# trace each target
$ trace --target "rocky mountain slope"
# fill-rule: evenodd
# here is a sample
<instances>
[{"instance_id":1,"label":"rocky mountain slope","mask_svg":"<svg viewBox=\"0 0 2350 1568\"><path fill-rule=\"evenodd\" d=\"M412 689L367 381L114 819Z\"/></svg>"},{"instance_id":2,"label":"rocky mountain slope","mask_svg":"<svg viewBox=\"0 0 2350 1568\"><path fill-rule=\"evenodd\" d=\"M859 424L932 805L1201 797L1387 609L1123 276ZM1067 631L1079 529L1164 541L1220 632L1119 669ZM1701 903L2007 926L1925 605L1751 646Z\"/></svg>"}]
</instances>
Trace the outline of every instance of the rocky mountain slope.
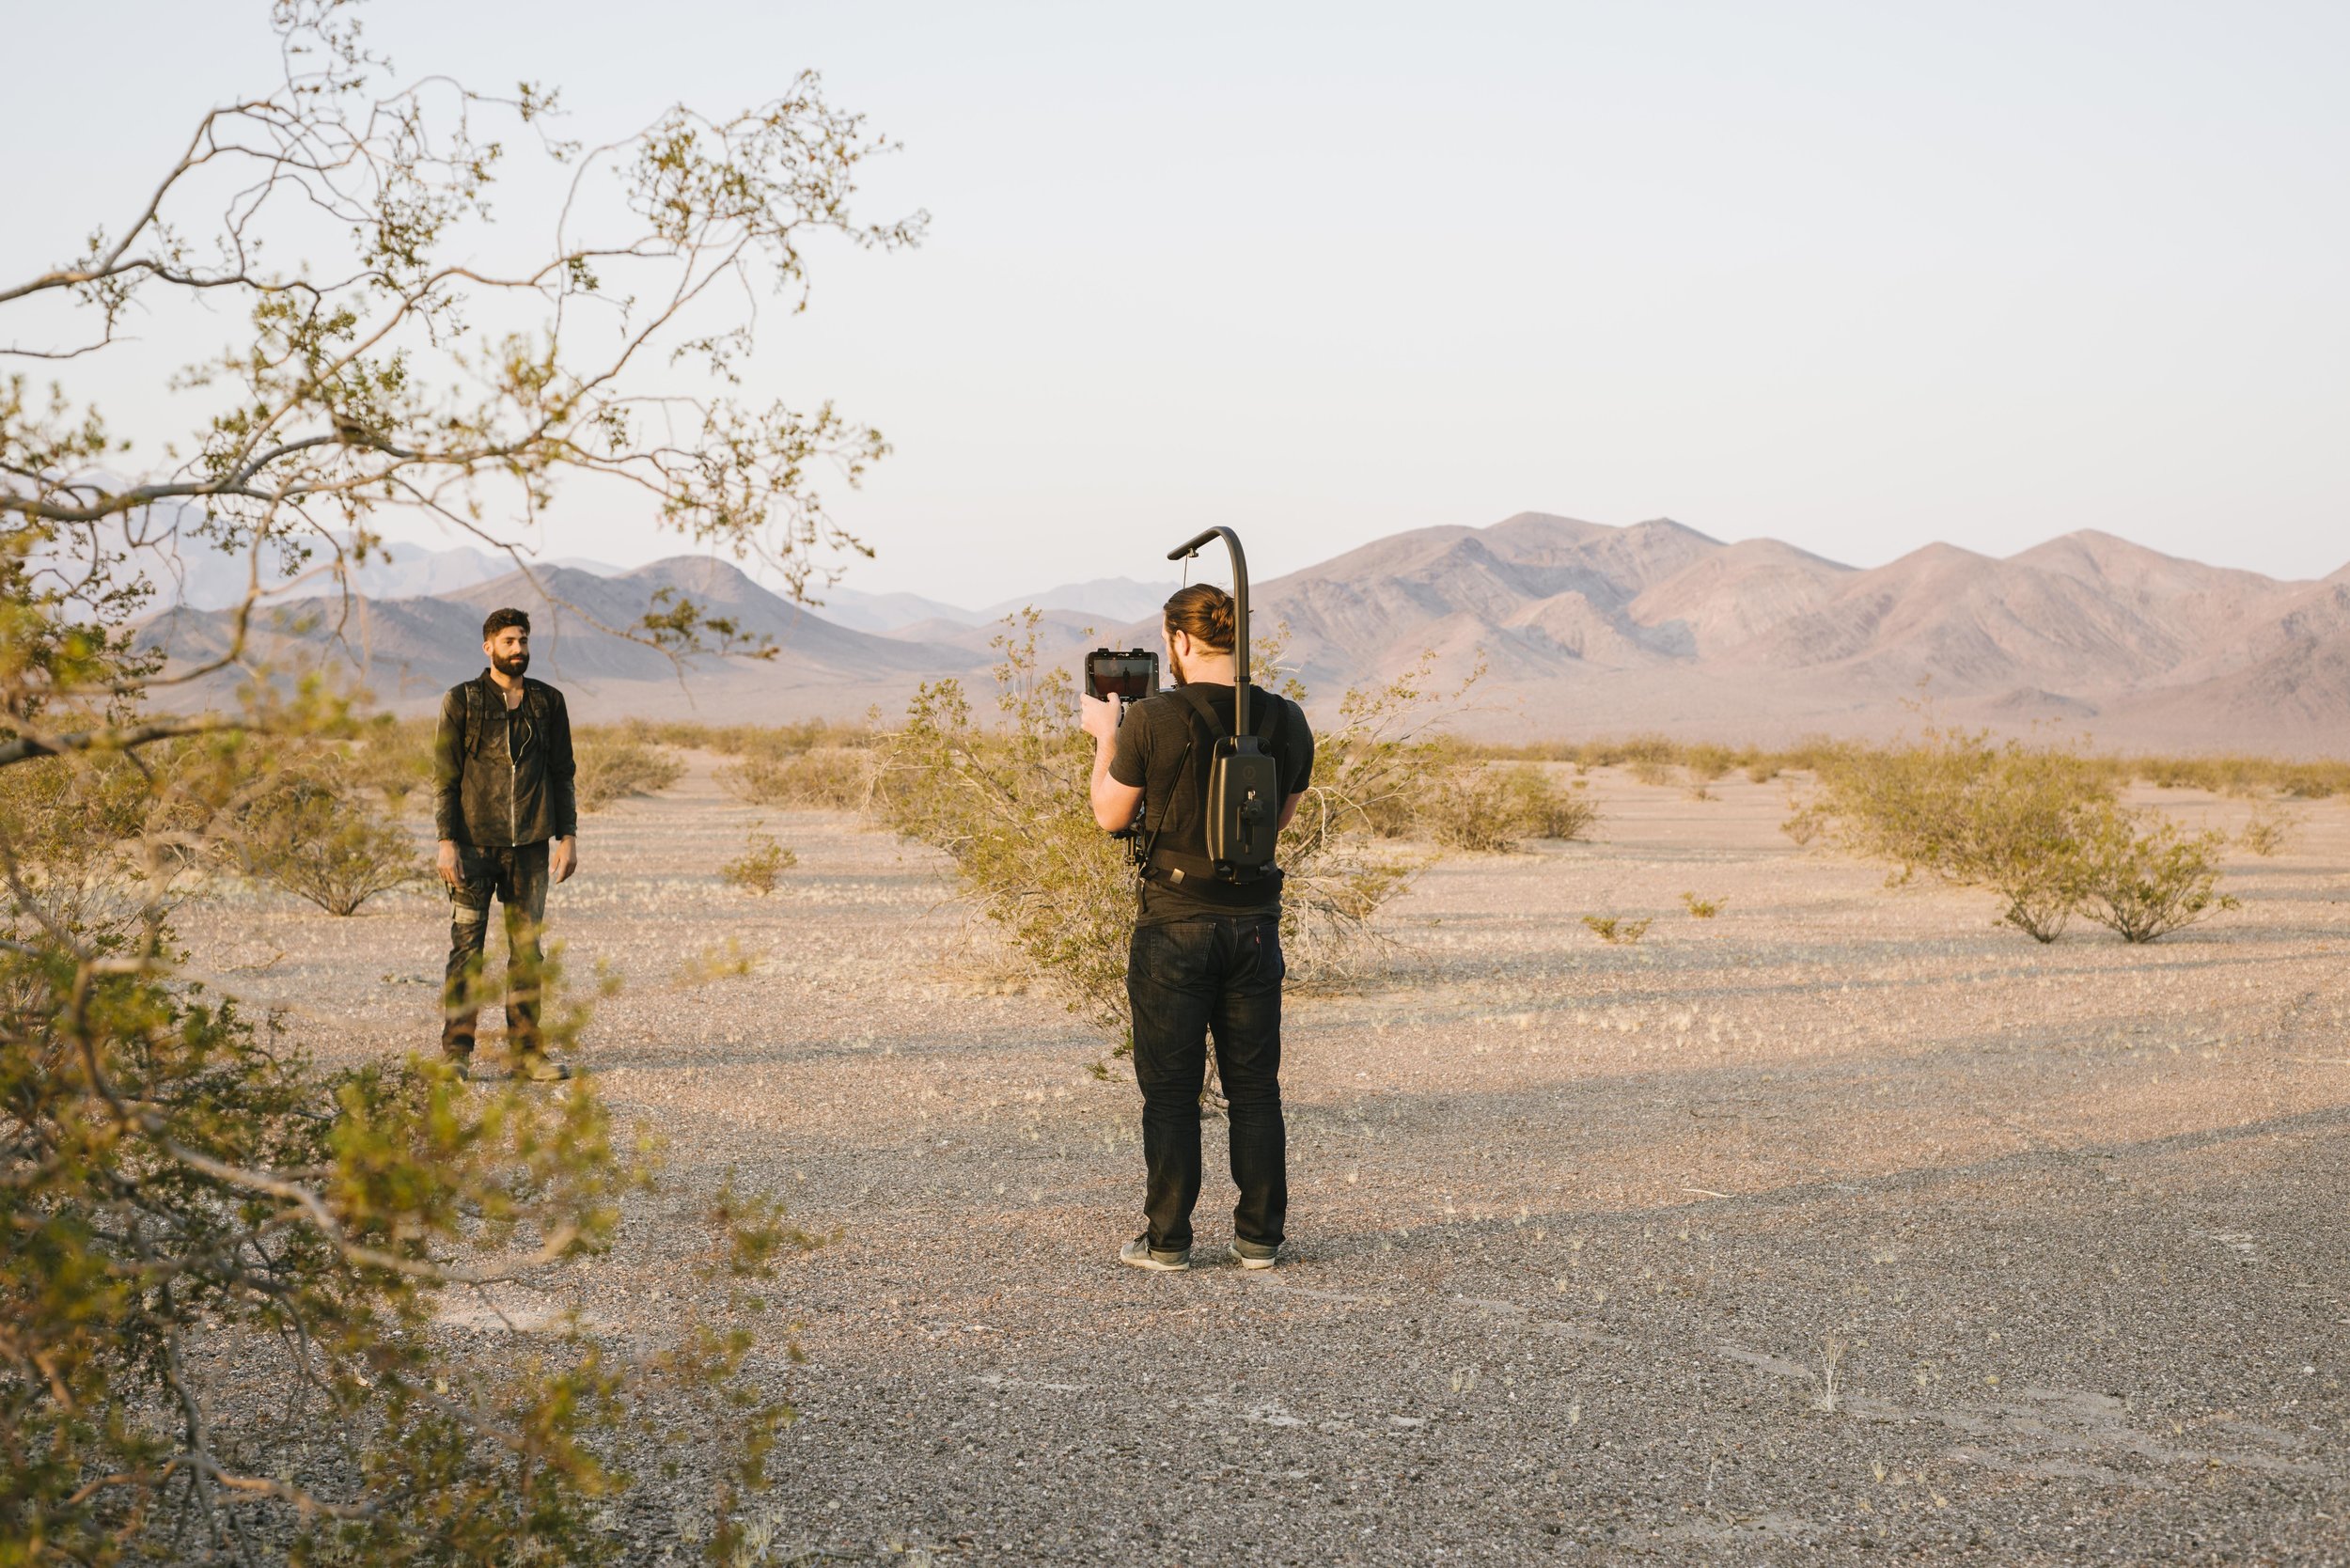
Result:
<instances>
[{"instance_id":1,"label":"rocky mountain slope","mask_svg":"<svg viewBox=\"0 0 2350 1568\"><path fill-rule=\"evenodd\" d=\"M1464 729L1496 735L1572 737L1649 730L1735 741L1784 741L1807 732L1882 733L1915 725L1921 694L1946 721L2088 733L2101 745L2327 752L2350 745L2350 566L2320 582L2288 582L2170 557L2098 531L2076 532L2002 560L1939 544L1870 570L1851 568L1767 539L1727 543L1663 518L1622 528L1528 512L1486 527L1440 526L1399 534L1255 588L1259 635L1285 629L1287 656L1324 711L1349 686L1399 674L1431 653L1442 679L1487 666ZM450 592L278 610L267 641L274 657L298 660L328 647L387 700L409 706L477 668L479 616L502 602L541 611L539 671L582 687L585 713L694 713L717 719L855 718L876 704L889 711L925 677L985 675L995 624L942 612L877 635L783 601L724 562L683 557L606 577L557 567L539 574L543 592L516 572ZM775 642L775 659L697 658L683 683L666 656L600 629L636 625L665 588ZM1041 629L1042 648L1066 661L1092 644L1155 641L1153 618L1133 619L1137 584L1120 583L1113 603L1051 609ZM184 659L221 646L227 628L219 614L182 610L156 621L153 634ZM292 625L297 613L337 624Z\"/></svg>"}]
</instances>

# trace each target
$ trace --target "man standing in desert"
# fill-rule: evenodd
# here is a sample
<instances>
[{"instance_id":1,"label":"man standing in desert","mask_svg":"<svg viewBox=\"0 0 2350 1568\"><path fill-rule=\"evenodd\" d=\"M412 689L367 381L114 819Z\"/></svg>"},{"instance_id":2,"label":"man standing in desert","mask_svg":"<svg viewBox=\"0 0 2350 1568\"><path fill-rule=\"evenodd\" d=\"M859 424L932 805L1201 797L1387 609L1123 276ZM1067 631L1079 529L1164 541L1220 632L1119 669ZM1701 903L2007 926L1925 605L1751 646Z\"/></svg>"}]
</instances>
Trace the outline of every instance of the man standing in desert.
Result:
<instances>
[{"instance_id":1,"label":"man standing in desert","mask_svg":"<svg viewBox=\"0 0 2350 1568\"><path fill-rule=\"evenodd\" d=\"M1144 807L1149 862L1143 870L1128 973L1136 1074L1142 1092L1147 1230L1122 1247L1121 1262L1164 1272L1188 1268L1193 1239L1191 1217L1202 1179L1200 1103L1210 1033L1228 1105L1230 1171L1239 1191L1230 1257L1246 1269L1272 1268L1284 1239L1287 1203L1285 1130L1278 1081L1282 988L1286 971L1280 945L1281 872L1272 866L1246 881L1223 880L1207 855L1208 776L1216 738L1231 736L1235 714L1235 602L1219 588L1195 584L1167 601L1163 626L1168 667L1179 689L1137 701L1120 724L1119 702L1083 698L1083 723L1097 743L1089 796L1097 823L1108 832L1126 829ZM1311 776L1315 741L1297 705L1252 685L1251 728L1277 761L1280 791L1279 827L1288 826Z\"/></svg>"},{"instance_id":2,"label":"man standing in desert","mask_svg":"<svg viewBox=\"0 0 2350 1568\"><path fill-rule=\"evenodd\" d=\"M561 1081L571 1071L546 1055L540 1030L542 926L548 886L567 880L576 869L575 767L566 703L555 687L525 677L529 662L529 617L520 609L499 608L484 620L482 647L489 667L444 694L435 747L437 870L452 892L452 918L443 996L443 1050L459 1076L470 1078L489 910L494 896L502 907L509 949L505 1010L509 1071L516 1078L537 1082Z\"/></svg>"}]
</instances>

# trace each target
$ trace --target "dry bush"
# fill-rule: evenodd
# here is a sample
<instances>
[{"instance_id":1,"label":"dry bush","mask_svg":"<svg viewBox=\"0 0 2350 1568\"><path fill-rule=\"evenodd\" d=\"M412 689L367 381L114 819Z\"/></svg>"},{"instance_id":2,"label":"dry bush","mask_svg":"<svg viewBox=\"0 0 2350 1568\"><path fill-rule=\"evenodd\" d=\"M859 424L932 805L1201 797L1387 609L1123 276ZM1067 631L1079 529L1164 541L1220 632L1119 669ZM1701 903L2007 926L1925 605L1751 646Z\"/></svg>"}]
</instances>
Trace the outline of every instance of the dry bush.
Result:
<instances>
[{"instance_id":1,"label":"dry bush","mask_svg":"<svg viewBox=\"0 0 2350 1568\"><path fill-rule=\"evenodd\" d=\"M1670 763L1659 758L1643 756L1632 759L1629 765L1631 774L1636 781L1645 785L1661 787L1672 784L1675 780L1674 769Z\"/></svg>"},{"instance_id":2,"label":"dry bush","mask_svg":"<svg viewBox=\"0 0 2350 1568\"><path fill-rule=\"evenodd\" d=\"M2237 899L2216 891L2220 872L2218 861L2229 840L2217 829L2191 835L2155 813L2106 813L2081 849L2081 908L2087 917L2133 943L2145 943L2195 923L2216 912L2240 907Z\"/></svg>"},{"instance_id":3,"label":"dry bush","mask_svg":"<svg viewBox=\"0 0 2350 1568\"><path fill-rule=\"evenodd\" d=\"M718 783L731 794L750 804L776 808L862 811L871 801L877 770L876 753L869 748L826 745L791 751L749 751L718 771Z\"/></svg>"},{"instance_id":4,"label":"dry bush","mask_svg":"<svg viewBox=\"0 0 2350 1568\"><path fill-rule=\"evenodd\" d=\"M1784 824L1799 843L1817 834L1845 852L1893 863L1897 884L1922 871L1952 885L1991 888L2006 902L2000 918L2042 943L2056 941L2075 914L2084 912L2133 941L2149 941L2235 902L2215 894L2217 834L2188 838L2158 816L2123 811L2115 796L2125 768L2070 749L1993 742L1989 735L1929 728L1919 744L1883 747L1846 745L1820 757L1818 793Z\"/></svg>"},{"instance_id":5,"label":"dry bush","mask_svg":"<svg viewBox=\"0 0 2350 1568\"><path fill-rule=\"evenodd\" d=\"M1708 783L1724 776L1740 764L1740 756L1726 746L1711 744L1700 744L1684 748L1682 763L1700 783Z\"/></svg>"},{"instance_id":6,"label":"dry bush","mask_svg":"<svg viewBox=\"0 0 2350 1568\"><path fill-rule=\"evenodd\" d=\"M776 890L781 872L797 866L796 854L755 825L747 837L744 855L722 865L719 875L726 883L757 896L767 896Z\"/></svg>"},{"instance_id":7,"label":"dry bush","mask_svg":"<svg viewBox=\"0 0 2350 1568\"><path fill-rule=\"evenodd\" d=\"M1601 819L1600 808L1590 798L1587 780L1578 778L1562 785L1553 774L1536 764L1523 764L1506 771L1518 826L1526 837L1557 841L1586 839Z\"/></svg>"},{"instance_id":8,"label":"dry bush","mask_svg":"<svg viewBox=\"0 0 2350 1568\"><path fill-rule=\"evenodd\" d=\"M2299 760L2240 755L2222 755L2186 758L2138 756L2121 764L2134 776L2160 788L2201 790L2243 798L2271 792L2287 799L2316 800L2350 793L2350 761L2336 760Z\"/></svg>"},{"instance_id":9,"label":"dry bush","mask_svg":"<svg viewBox=\"0 0 2350 1568\"><path fill-rule=\"evenodd\" d=\"M1521 830L1514 797L1507 780L1496 770L1470 764L1454 764L1429 777L1415 799L1411 821L1415 833L1447 848L1473 853L1506 853L1516 849Z\"/></svg>"},{"instance_id":10,"label":"dry bush","mask_svg":"<svg viewBox=\"0 0 2350 1568\"><path fill-rule=\"evenodd\" d=\"M674 755L623 729L594 728L574 732L575 804L582 814L596 811L623 798L654 794L676 784L685 772L684 763Z\"/></svg>"},{"instance_id":11,"label":"dry bush","mask_svg":"<svg viewBox=\"0 0 2350 1568\"><path fill-rule=\"evenodd\" d=\"M1434 761L1407 819L1412 832L1446 848L1475 853L1509 853L1528 839L1566 840L1584 837L1599 818L1598 808L1589 798L1587 785L1579 781L1564 787L1539 764L1477 765L1449 747L1434 748Z\"/></svg>"},{"instance_id":12,"label":"dry bush","mask_svg":"<svg viewBox=\"0 0 2350 1568\"><path fill-rule=\"evenodd\" d=\"M1619 917L1584 916L1581 922L1609 945L1628 945L1639 942L1653 923L1653 918L1631 919Z\"/></svg>"},{"instance_id":13,"label":"dry bush","mask_svg":"<svg viewBox=\"0 0 2350 1568\"><path fill-rule=\"evenodd\" d=\"M1700 919L1711 919L1718 914L1723 904L1723 901L1701 900L1692 891L1684 891L1681 898L1684 907L1692 917Z\"/></svg>"},{"instance_id":14,"label":"dry bush","mask_svg":"<svg viewBox=\"0 0 2350 1568\"><path fill-rule=\"evenodd\" d=\"M2289 848L2299 828L2299 819L2294 814L2273 805L2257 808L2236 840L2243 848L2263 858L2273 857Z\"/></svg>"},{"instance_id":15,"label":"dry bush","mask_svg":"<svg viewBox=\"0 0 2350 1568\"><path fill-rule=\"evenodd\" d=\"M291 772L233 813L233 828L221 839L227 858L243 873L302 897L334 917L352 917L370 898L400 887L425 885L429 875L415 839L328 764Z\"/></svg>"},{"instance_id":16,"label":"dry bush","mask_svg":"<svg viewBox=\"0 0 2350 1568\"><path fill-rule=\"evenodd\" d=\"M1126 961L1136 906L1136 880L1124 842L1099 831L1088 805L1093 744L1074 723L1074 689L1067 670L1045 668L1035 645L1040 616L1031 611L995 642L995 725L979 723L959 681L925 683L910 705L902 728L883 739L875 760L874 808L893 829L947 853L964 889L1002 935L1024 968L1111 1039L1127 1033ZM1284 947L1293 982L1306 987L1340 984L1370 968L1381 952L1371 920L1409 882L1417 863L1375 847L1371 823L1387 802L1408 792L1427 750L1423 664L1386 686L1348 693L1336 732L1318 741L1314 774L1282 845ZM1277 665L1277 645L1258 654L1268 666Z\"/></svg>"}]
</instances>

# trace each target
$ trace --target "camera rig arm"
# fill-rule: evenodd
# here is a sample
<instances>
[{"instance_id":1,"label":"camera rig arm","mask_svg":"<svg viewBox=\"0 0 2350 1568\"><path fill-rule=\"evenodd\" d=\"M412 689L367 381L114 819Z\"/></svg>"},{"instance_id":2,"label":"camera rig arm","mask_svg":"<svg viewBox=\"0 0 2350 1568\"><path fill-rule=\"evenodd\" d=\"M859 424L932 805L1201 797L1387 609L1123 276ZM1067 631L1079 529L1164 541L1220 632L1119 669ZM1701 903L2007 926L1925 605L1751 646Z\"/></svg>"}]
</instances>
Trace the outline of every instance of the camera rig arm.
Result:
<instances>
[{"instance_id":1,"label":"camera rig arm","mask_svg":"<svg viewBox=\"0 0 2350 1568\"><path fill-rule=\"evenodd\" d=\"M1200 547L1221 538L1229 551L1232 566L1235 629L1234 668L1235 734L1249 734L1248 707L1249 666L1248 584L1245 556L1237 534L1229 526L1217 525L1205 530L1167 554L1170 561L1196 557Z\"/></svg>"}]
</instances>

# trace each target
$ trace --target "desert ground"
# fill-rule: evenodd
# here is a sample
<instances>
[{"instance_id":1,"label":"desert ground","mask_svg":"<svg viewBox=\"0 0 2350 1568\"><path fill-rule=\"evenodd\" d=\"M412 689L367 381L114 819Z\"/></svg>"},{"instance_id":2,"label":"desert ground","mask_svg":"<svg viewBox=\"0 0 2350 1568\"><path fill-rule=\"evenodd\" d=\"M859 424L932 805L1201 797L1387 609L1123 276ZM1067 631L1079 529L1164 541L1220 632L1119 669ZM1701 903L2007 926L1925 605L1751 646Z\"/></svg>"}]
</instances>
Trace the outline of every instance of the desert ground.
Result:
<instances>
[{"instance_id":1,"label":"desert ground","mask_svg":"<svg viewBox=\"0 0 2350 1568\"><path fill-rule=\"evenodd\" d=\"M1292 998L1286 1038L1293 1245L1270 1274L1218 1264L1231 1193L1213 1152L1193 1271L1143 1275L1113 1261L1139 1223L1138 1099L1125 1067L1044 994L973 978L967 922L932 854L834 814L760 811L726 797L700 755L680 786L588 819L579 878L555 892L550 923L577 970L603 960L626 981L598 1011L580 1056L618 1110L666 1137L669 1177L608 1259L550 1267L499 1298L508 1318L452 1302L445 1331L515 1343L567 1304L620 1336L657 1339L681 1291L682 1216L731 1168L832 1241L789 1264L780 1288L806 1363L768 1352L758 1373L797 1406L766 1513L773 1562L1251 1563L2350 1563L2350 802L2310 804L2283 855L2231 860L2241 910L2147 948L2084 926L2045 949L1996 924L1987 894L1885 887L1883 874L1782 837L1787 785L1728 780L1708 799L1600 774L1597 841L1437 862L1391 911L1392 973L1355 994ZM446 904L418 892L341 921L257 892L195 910L182 929L236 990L282 1004L328 1060L431 1047ZM607 1518L635 1562L696 1561L703 1520L653 1487ZM715 874L761 822L800 856L769 899L729 890ZM2148 793L2192 823L2241 824L2248 802ZM1606 946L1580 923L1587 914L1654 918L1637 945ZM752 969L713 980L693 960L732 939ZM1684 891L1723 906L1707 921L1684 911Z\"/></svg>"}]
</instances>

